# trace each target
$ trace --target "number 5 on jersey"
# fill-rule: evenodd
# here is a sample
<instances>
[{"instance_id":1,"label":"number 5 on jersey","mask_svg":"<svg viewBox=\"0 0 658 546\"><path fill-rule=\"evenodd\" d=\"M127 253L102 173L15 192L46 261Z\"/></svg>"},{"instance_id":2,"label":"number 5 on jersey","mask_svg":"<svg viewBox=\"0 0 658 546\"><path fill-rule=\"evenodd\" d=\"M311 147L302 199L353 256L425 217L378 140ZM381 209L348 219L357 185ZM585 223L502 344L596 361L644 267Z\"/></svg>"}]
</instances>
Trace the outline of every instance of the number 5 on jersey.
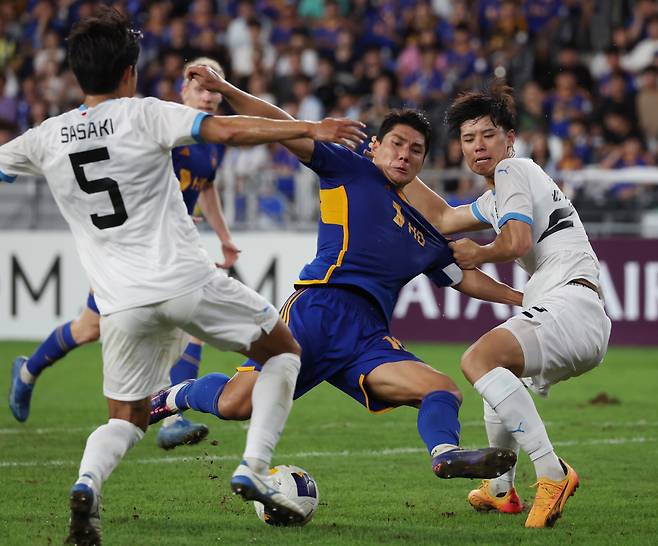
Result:
<instances>
[{"instance_id":1,"label":"number 5 on jersey","mask_svg":"<svg viewBox=\"0 0 658 546\"><path fill-rule=\"evenodd\" d=\"M99 229L106 229L122 225L128 218L123 200L118 185L117 181L111 178L102 178L91 180L87 180L84 172L83 165L107 160L111 159L107 147L103 147L81 152L68 154L69 156L76 180L80 188L87 194L93 194L103 192L108 192L114 211L112 214L101 216L95 213L90 215L93 224Z\"/></svg>"}]
</instances>

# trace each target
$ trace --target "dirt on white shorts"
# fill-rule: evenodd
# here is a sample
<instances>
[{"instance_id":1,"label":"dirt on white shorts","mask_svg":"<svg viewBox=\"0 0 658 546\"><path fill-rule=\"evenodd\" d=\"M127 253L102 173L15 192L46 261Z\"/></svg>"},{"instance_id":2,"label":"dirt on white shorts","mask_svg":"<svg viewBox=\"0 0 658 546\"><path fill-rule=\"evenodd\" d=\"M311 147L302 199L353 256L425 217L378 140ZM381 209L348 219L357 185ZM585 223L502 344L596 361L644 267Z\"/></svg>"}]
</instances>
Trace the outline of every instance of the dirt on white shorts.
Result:
<instances>
[{"instance_id":1,"label":"dirt on white shorts","mask_svg":"<svg viewBox=\"0 0 658 546\"><path fill-rule=\"evenodd\" d=\"M524 354L525 368L523 376L530 381L524 381L533 391L546 395L550 386L556 383L582 374L597 366L606 354L612 323L605 313L603 302L592 289L580 285L568 284L553 291L539 302L503 323L498 327L510 330L520 344Z\"/></svg>"},{"instance_id":2,"label":"dirt on white shorts","mask_svg":"<svg viewBox=\"0 0 658 546\"><path fill-rule=\"evenodd\" d=\"M265 298L236 280L219 272L202 287L192 292L163 302L117 312L101 317L100 323L104 368L104 395L109 398L122 401L134 401L144 398L169 384L168 371L182 351L190 334L221 350L236 351L249 349L252 343L264 333L269 333L278 321L278 312Z\"/></svg>"}]
</instances>

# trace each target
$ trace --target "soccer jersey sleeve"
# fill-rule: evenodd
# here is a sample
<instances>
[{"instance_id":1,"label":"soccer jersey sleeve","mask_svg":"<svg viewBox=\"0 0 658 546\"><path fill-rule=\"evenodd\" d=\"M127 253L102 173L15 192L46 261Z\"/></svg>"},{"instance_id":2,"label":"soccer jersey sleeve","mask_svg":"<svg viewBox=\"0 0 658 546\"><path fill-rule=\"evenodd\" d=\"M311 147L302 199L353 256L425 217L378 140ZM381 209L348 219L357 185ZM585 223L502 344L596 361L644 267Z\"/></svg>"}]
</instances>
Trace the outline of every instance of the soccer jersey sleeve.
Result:
<instances>
[{"instance_id":1,"label":"soccer jersey sleeve","mask_svg":"<svg viewBox=\"0 0 658 546\"><path fill-rule=\"evenodd\" d=\"M470 210L475 219L483 223L493 225L494 219L494 215L495 199L490 189L488 190L475 201L471 203Z\"/></svg>"},{"instance_id":2,"label":"soccer jersey sleeve","mask_svg":"<svg viewBox=\"0 0 658 546\"><path fill-rule=\"evenodd\" d=\"M361 170L364 166L364 162L371 163L369 160L353 152L346 147L335 144L320 142L315 142L313 154L310 162L304 164L314 171L325 180L340 179L340 183L343 184L350 178Z\"/></svg>"},{"instance_id":3,"label":"soccer jersey sleeve","mask_svg":"<svg viewBox=\"0 0 658 546\"><path fill-rule=\"evenodd\" d=\"M33 141L37 138L36 129L31 129L22 135L1 146L0 147L0 181L13 183L18 175L24 174L41 175L41 170L37 164L38 160L33 150Z\"/></svg>"},{"instance_id":4,"label":"soccer jersey sleeve","mask_svg":"<svg viewBox=\"0 0 658 546\"><path fill-rule=\"evenodd\" d=\"M508 159L500 162L496 167L495 176L495 199L499 217L498 224L499 229L510 220L518 220L533 225L533 213L532 198L528 179L517 160Z\"/></svg>"},{"instance_id":5,"label":"soccer jersey sleeve","mask_svg":"<svg viewBox=\"0 0 658 546\"><path fill-rule=\"evenodd\" d=\"M143 121L147 134L153 139L164 149L172 149L176 147L201 141L200 133L202 120L211 115L177 103L163 101L153 98L137 99L143 101Z\"/></svg>"},{"instance_id":6,"label":"soccer jersey sleeve","mask_svg":"<svg viewBox=\"0 0 658 546\"><path fill-rule=\"evenodd\" d=\"M437 286L444 287L454 286L460 283L463 278L463 272L459 266L455 263L454 258L450 249L446 247L442 252L440 257L436 264L430 269L424 272Z\"/></svg>"}]
</instances>

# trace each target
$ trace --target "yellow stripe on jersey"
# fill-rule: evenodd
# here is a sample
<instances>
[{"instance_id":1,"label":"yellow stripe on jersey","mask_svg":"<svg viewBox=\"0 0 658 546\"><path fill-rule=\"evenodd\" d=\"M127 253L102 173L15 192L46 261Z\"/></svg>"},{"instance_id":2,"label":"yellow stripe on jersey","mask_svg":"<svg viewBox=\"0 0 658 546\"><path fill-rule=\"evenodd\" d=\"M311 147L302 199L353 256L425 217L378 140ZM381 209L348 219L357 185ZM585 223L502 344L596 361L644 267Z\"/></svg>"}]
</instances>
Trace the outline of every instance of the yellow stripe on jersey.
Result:
<instances>
[{"instance_id":1,"label":"yellow stripe on jersey","mask_svg":"<svg viewBox=\"0 0 658 546\"><path fill-rule=\"evenodd\" d=\"M295 291L284 304L280 312L281 317L283 322L287 325L289 324L290 315L290 311L292 306L297 300L301 295L301 294L307 290L306 288Z\"/></svg>"},{"instance_id":2,"label":"yellow stripe on jersey","mask_svg":"<svg viewBox=\"0 0 658 546\"><path fill-rule=\"evenodd\" d=\"M394 407L388 407L378 410L371 410L369 403L369 398L366 390L363 384L366 376L363 374L361 374L359 380L359 386L363 393L365 398L365 404L368 411L374 414L380 414L385 413L394 409Z\"/></svg>"},{"instance_id":3,"label":"yellow stripe on jersey","mask_svg":"<svg viewBox=\"0 0 658 546\"><path fill-rule=\"evenodd\" d=\"M335 189L320 189L320 203L321 219L324 224L340 225L343 230L343 238L342 247L335 264L332 264L328 269L323 279L307 280L299 280L294 284L301 285L327 283L331 275L336 268L341 266L345 254L348 248L349 241L348 218L348 201L346 192L344 186L340 186Z\"/></svg>"}]
</instances>

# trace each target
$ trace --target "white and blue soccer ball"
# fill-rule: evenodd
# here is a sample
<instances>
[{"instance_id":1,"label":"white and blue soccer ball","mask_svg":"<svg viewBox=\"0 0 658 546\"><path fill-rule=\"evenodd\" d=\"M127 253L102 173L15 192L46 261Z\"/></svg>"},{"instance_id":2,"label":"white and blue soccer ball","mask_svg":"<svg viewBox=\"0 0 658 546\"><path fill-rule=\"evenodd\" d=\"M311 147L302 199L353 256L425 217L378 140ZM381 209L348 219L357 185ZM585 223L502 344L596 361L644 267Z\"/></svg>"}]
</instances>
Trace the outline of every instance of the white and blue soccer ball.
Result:
<instances>
[{"instance_id":1,"label":"white and blue soccer ball","mask_svg":"<svg viewBox=\"0 0 658 546\"><path fill-rule=\"evenodd\" d=\"M269 470L279 491L285 495L301 507L304 512L304 520L300 523L293 524L299 526L307 524L313 517L317 509L319 502L319 491L316 481L310 474L300 467L292 465L279 465ZM258 502L253 502L257 516L265 523L271 525L294 525L278 520L272 516L262 503Z\"/></svg>"}]
</instances>

